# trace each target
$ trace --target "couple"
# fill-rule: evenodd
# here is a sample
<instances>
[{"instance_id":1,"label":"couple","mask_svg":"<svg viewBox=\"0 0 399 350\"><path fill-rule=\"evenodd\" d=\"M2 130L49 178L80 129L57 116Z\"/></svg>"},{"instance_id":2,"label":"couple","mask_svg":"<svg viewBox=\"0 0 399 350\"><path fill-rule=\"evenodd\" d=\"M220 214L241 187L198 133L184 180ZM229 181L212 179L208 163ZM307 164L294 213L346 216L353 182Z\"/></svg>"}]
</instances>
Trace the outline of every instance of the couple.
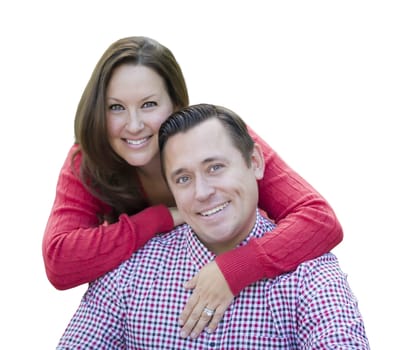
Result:
<instances>
[{"instance_id":1,"label":"couple","mask_svg":"<svg viewBox=\"0 0 399 350\"><path fill-rule=\"evenodd\" d=\"M134 36L120 39L110 45L97 63L81 97L75 116L75 140L60 171L54 200L43 238L43 256L48 280L58 289L68 289L97 279L129 259L131 255L157 234L169 231L183 222L171 191L162 174L158 140L159 126L173 113L189 105L189 96L183 73L172 52L166 47L151 38ZM276 224L272 234L253 239L246 245L221 254L204 266L185 284L185 288L193 291L180 315L183 334L201 333L206 323L198 321L205 305L210 304L215 308L215 313L207 325L209 331L215 330L231 302L246 287L265 278L273 278L293 270L301 263L331 251L342 239L342 228L328 202L286 163L270 146L248 127L251 136L260 147L266 163L264 175L258 182L258 205Z\"/></svg>"},{"instance_id":2,"label":"couple","mask_svg":"<svg viewBox=\"0 0 399 350\"><path fill-rule=\"evenodd\" d=\"M245 124L234 112L222 107L204 104L187 107L172 114L161 126L159 133L159 145L163 174L174 196L177 207L186 224L178 226L169 232L155 237L118 267L91 283L56 349L207 349L332 349L369 349L362 318L353 294L335 256L329 253L301 264L293 271L271 279L263 279L248 286L237 295L224 314L216 330L194 334L183 334L178 319L191 293L182 284L191 278L206 264L220 254L228 252L264 235L273 235L274 224L258 209L258 180L264 176L265 161L260 147L249 135ZM198 321L207 324L214 315L216 305L206 304Z\"/></svg>"}]
</instances>

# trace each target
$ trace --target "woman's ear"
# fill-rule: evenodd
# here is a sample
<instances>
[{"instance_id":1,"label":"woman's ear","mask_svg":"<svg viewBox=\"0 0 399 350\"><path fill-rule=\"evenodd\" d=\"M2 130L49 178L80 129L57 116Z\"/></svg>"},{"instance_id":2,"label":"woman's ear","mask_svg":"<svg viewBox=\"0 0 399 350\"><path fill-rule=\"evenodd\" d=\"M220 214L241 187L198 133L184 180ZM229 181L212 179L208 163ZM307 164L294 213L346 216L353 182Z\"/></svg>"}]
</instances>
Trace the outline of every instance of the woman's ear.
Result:
<instances>
[{"instance_id":1,"label":"woman's ear","mask_svg":"<svg viewBox=\"0 0 399 350\"><path fill-rule=\"evenodd\" d=\"M255 175L256 179L259 180L263 178L264 174L265 167L265 163L262 150L260 146L256 143L254 145L254 149L251 158L251 165Z\"/></svg>"}]
</instances>

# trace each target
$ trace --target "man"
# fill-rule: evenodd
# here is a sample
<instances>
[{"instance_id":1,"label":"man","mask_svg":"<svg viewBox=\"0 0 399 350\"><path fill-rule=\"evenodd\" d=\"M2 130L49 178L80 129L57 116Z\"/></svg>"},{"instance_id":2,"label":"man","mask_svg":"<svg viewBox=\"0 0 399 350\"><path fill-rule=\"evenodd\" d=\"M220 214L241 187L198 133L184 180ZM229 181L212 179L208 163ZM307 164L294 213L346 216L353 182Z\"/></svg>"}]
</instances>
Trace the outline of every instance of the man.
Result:
<instances>
[{"instance_id":1,"label":"man","mask_svg":"<svg viewBox=\"0 0 399 350\"><path fill-rule=\"evenodd\" d=\"M232 302L215 332L198 334L195 338L181 336L178 318L191 292L182 287L183 282L189 279L205 264L221 253L247 243L251 239L273 229L274 225L260 214L257 208L258 197L257 180L263 176L264 160L259 148L250 137L242 120L231 111L221 107L203 104L189 107L171 116L162 126L159 133L159 141L164 174L176 201L177 206L187 224L180 226L168 233L154 238L118 268L91 284L78 309L61 340L58 349L96 348L117 349L320 349L370 349L356 300L334 255L328 254L300 265L296 271L268 280L262 280L243 290ZM203 319L209 320L215 312L211 304L204 308Z\"/></svg>"}]
</instances>

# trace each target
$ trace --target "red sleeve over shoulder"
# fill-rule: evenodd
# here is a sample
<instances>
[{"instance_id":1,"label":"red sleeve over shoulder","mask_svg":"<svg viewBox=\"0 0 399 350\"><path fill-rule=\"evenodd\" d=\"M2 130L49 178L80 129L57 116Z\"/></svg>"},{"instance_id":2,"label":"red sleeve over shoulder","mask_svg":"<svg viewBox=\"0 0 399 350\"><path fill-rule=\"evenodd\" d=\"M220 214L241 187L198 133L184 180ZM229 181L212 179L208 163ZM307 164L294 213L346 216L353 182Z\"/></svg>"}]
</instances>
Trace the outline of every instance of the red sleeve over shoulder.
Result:
<instances>
[{"instance_id":1,"label":"red sleeve over shoulder","mask_svg":"<svg viewBox=\"0 0 399 350\"><path fill-rule=\"evenodd\" d=\"M162 205L150 207L133 216L121 215L118 222L108 225L99 225L98 214L102 214L109 210L108 206L90 194L72 169L71 164L72 155L78 147L73 145L61 170L57 185L55 200L48 220L43 239L42 249L45 267L49 281L58 289L68 289L92 281L111 270L130 257L132 253L142 246L157 233L171 230L173 226L173 219L167 207ZM78 169L82 156L78 154L74 167Z\"/></svg>"},{"instance_id":2,"label":"red sleeve over shoulder","mask_svg":"<svg viewBox=\"0 0 399 350\"><path fill-rule=\"evenodd\" d=\"M245 246L225 253L216 257L216 262L224 275L232 291L236 295L244 288L250 284L263 278L272 278L286 272L294 270L300 263L319 256L329 251L342 241L343 237L342 228L329 204L320 194L285 163L272 148L249 128L251 134L255 141L261 146L265 159L265 171L263 179L258 181L259 191L259 207L264 210L275 222L277 226L273 231L258 239L253 239Z\"/></svg>"}]
</instances>

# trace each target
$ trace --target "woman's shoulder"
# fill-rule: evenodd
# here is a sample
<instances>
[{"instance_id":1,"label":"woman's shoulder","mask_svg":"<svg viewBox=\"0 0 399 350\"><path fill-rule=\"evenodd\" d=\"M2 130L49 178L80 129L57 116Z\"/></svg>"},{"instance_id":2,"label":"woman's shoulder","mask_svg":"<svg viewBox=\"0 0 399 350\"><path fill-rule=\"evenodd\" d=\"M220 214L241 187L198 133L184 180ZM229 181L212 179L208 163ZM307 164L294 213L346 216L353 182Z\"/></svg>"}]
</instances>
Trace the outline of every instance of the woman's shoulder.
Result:
<instances>
[{"instance_id":1,"label":"woman's shoulder","mask_svg":"<svg viewBox=\"0 0 399 350\"><path fill-rule=\"evenodd\" d=\"M79 169L82 161L82 152L81 152L79 144L75 143L70 147L68 151L67 156L62 167L64 171L70 171ZM73 168L70 166L73 165Z\"/></svg>"}]
</instances>

